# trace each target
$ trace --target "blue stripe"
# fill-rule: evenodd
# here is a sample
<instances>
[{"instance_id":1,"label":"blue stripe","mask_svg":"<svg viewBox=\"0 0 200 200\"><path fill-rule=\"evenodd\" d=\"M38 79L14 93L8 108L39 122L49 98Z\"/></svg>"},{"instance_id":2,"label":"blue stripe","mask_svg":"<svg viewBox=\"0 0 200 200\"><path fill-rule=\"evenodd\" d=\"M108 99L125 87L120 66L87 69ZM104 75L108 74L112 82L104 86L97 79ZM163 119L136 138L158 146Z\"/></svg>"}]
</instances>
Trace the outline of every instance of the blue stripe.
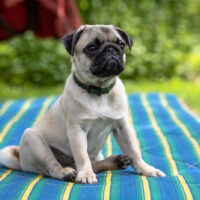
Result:
<instances>
[{"instance_id":1,"label":"blue stripe","mask_svg":"<svg viewBox=\"0 0 200 200\"><path fill-rule=\"evenodd\" d=\"M4 127L10 120L11 119L17 114L23 105L26 100L17 100L19 101L15 101L9 108L6 113L5 112L3 116L1 116L0 121L1 119L0 129L0 133Z\"/></svg>"},{"instance_id":2,"label":"blue stripe","mask_svg":"<svg viewBox=\"0 0 200 200\"><path fill-rule=\"evenodd\" d=\"M146 111L141 101L140 94L133 94L128 97L134 124L142 150L142 156L147 163L159 168L169 175L164 178L147 178L151 193L152 199L183 199L181 188L179 183L177 177L171 176L168 159L166 157L160 140L152 126ZM200 166L199 161L195 155L191 144L184 135L182 131L171 118L168 112L163 107L157 94L149 94L147 98L153 110L155 117L160 128L164 134L170 146L173 156L176 160L176 163L180 173L184 178L196 200L200 195ZM110 193L110 199L125 199L143 199L143 188L141 182L141 176L136 175L131 167L125 170L112 171L112 183ZM0 184L0 199L19 199L25 188L37 175L35 174L18 171L12 171ZM0 146L1 147L11 144L18 144L22 134L26 128L31 126L33 122L40 110L46 98L38 98L33 101L30 108L14 126L9 131ZM36 184L30 196L30 199L59 199L62 197L64 188L66 187L66 183L62 181L44 177ZM96 185L85 185L75 184L71 190L70 199L101 199L104 191L106 172L97 174L99 183ZM169 104L174 110L181 121L186 125L193 135L199 142L200 128L200 123L193 117L184 111L174 95L168 94L167 97ZM14 103L0 119L0 129L2 130L5 125L21 108L25 100L19 100ZM121 152L113 136L111 136L113 154L120 154ZM7 169L0 167L0 177ZM107 147L106 145L102 153L107 154ZM3 106L0 103L0 108ZM52 103L56 100L55 98Z\"/></svg>"},{"instance_id":3,"label":"blue stripe","mask_svg":"<svg viewBox=\"0 0 200 200\"><path fill-rule=\"evenodd\" d=\"M199 130L200 123L195 119L197 118L195 118L188 113L184 111L182 107L179 103L175 97L175 96L170 95L166 95L167 100L169 103L169 104L173 109L176 113L178 117L186 126L190 131L191 135L194 137L199 138L200 132L200 128ZM197 141L200 145L200 141L197 140ZM188 123L189 122L191 123Z\"/></svg>"},{"instance_id":4,"label":"blue stripe","mask_svg":"<svg viewBox=\"0 0 200 200\"><path fill-rule=\"evenodd\" d=\"M165 134L166 139L167 137L168 142L172 148L171 149L172 154L174 159L178 161L183 161L191 164L198 161L198 157L195 157L193 146L191 143L184 134L180 127L173 121L168 112L162 105L160 101L159 96L156 94L148 94L148 99L151 105L158 120L160 127ZM185 166L182 166L178 165L178 169L180 166L180 170ZM153 148L152 151L154 151Z\"/></svg>"},{"instance_id":5,"label":"blue stripe","mask_svg":"<svg viewBox=\"0 0 200 200\"><path fill-rule=\"evenodd\" d=\"M5 137L3 141L0 145L0 149L1 148L8 145L18 145L22 135L25 129L31 126L34 120L38 114L42 106L44 101L45 101L45 98L40 98L35 100L31 103L31 104L30 108L26 111L20 119L20 120L15 123L8 132Z\"/></svg>"},{"instance_id":6,"label":"blue stripe","mask_svg":"<svg viewBox=\"0 0 200 200\"><path fill-rule=\"evenodd\" d=\"M59 199L60 195L63 191L63 188L65 188L67 184L63 181L54 179L48 177L44 177L37 183L32 191L29 199L46 199L48 197L49 200L52 199L52 200L57 199ZM50 192L50 196L49 194Z\"/></svg>"},{"instance_id":7,"label":"blue stripe","mask_svg":"<svg viewBox=\"0 0 200 200\"><path fill-rule=\"evenodd\" d=\"M13 170L11 174L6 177L7 178L3 180L0 185L0 199L10 199L14 200L15 199L17 200L21 194L28 181L31 181L32 178L35 177L35 174L22 172L15 171ZM0 170L2 169L1 167Z\"/></svg>"},{"instance_id":8,"label":"blue stripe","mask_svg":"<svg viewBox=\"0 0 200 200\"><path fill-rule=\"evenodd\" d=\"M166 155L162 149L163 148L160 140L152 126L146 111L144 108L143 104L142 104L140 96L137 94L133 95L130 95L129 97L131 110L133 114L132 116L133 116L134 127L135 127L142 151L147 151L153 147L156 147L160 150L156 152L159 154L157 155L164 156ZM149 159L148 163L150 161Z\"/></svg>"}]
</instances>

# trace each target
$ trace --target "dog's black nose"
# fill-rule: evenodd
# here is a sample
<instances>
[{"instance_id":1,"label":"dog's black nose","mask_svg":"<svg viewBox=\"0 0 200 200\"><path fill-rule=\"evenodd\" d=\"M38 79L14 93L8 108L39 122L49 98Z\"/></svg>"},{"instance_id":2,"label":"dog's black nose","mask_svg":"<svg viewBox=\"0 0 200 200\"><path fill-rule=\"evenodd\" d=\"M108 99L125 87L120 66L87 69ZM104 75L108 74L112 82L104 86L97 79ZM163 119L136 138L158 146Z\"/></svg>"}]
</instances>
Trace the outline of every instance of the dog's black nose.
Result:
<instances>
[{"instance_id":1,"label":"dog's black nose","mask_svg":"<svg viewBox=\"0 0 200 200\"><path fill-rule=\"evenodd\" d=\"M106 53L114 55L117 54L117 50L115 48L111 47L107 47L105 50Z\"/></svg>"},{"instance_id":2,"label":"dog's black nose","mask_svg":"<svg viewBox=\"0 0 200 200\"><path fill-rule=\"evenodd\" d=\"M115 69L116 68L117 70L118 65L117 61L113 59L109 60L111 61L108 61L107 65L107 69Z\"/></svg>"},{"instance_id":3,"label":"dog's black nose","mask_svg":"<svg viewBox=\"0 0 200 200\"><path fill-rule=\"evenodd\" d=\"M112 59L108 61L106 67L106 71L110 72L112 74L117 74L119 70L119 66L117 61L113 59Z\"/></svg>"}]
</instances>

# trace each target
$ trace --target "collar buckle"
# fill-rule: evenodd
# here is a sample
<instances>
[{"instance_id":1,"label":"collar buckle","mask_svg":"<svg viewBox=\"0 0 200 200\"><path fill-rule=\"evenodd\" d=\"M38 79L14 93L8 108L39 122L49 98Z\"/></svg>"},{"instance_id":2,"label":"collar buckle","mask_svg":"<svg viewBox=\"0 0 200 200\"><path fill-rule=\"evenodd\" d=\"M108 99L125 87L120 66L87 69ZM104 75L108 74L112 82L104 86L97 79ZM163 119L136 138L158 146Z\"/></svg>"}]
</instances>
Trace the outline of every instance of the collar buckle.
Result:
<instances>
[{"instance_id":1,"label":"collar buckle","mask_svg":"<svg viewBox=\"0 0 200 200\"><path fill-rule=\"evenodd\" d=\"M92 85L89 85L89 86L85 84L78 80L78 79L75 74L74 72L73 74L73 78L75 82L78 86L86 91L90 94L93 94L99 96L103 94L105 94L109 93L110 90L112 90L113 86L114 88L115 82L110 85L109 87L103 88Z\"/></svg>"},{"instance_id":2,"label":"collar buckle","mask_svg":"<svg viewBox=\"0 0 200 200\"><path fill-rule=\"evenodd\" d=\"M98 86L90 85L89 85L87 90L88 93L93 94L93 92L97 93L98 96L100 96L101 95L101 90L103 89L101 87L97 87ZM92 91L94 91L92 92Z\"/></svg>"}]
</instances>

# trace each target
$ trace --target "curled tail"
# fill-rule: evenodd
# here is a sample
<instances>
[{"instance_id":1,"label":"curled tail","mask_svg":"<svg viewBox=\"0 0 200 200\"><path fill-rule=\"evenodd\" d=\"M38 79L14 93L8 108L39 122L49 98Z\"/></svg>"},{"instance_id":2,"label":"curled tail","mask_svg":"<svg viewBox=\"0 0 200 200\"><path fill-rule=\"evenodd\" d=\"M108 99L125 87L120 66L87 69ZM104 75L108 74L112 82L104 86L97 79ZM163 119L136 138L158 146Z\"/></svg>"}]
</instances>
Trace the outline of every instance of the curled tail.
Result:
<instances>
[{"instance_id":1,"label":"curled tail","mask_svg":"<svg viewBox=\"0 0 200 200\"><path fill-rule=\"evenodd\" d=\"M0 165L13 169L19 170L20 168L19 150L19 147L17 146L8 146L0 150Z\"/></svg>"}]
</instances>

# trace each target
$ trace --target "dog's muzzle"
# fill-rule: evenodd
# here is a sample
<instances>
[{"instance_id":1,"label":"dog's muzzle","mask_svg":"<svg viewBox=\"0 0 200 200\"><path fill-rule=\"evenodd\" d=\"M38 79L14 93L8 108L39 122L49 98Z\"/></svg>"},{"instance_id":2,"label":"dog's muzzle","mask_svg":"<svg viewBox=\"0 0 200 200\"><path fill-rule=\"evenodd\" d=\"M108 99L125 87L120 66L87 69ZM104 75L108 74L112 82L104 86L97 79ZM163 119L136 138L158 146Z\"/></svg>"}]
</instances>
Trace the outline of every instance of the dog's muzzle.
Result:
<instances>
[{"instance_id":1,"label":"dog's muzzle","mask_svg":"<svg viewBox=\"0 0 200 200\"><path fill-rule=\"evenodd\" d=\"M94 62L90 68L91 73L99 77L107 77L113 75L118 75L124 70L123 57L123 53L117 45L110 43L106 45L104 45L103 49L100 54L96 56L96 58Z\"/></svg>"}]
</instances>

